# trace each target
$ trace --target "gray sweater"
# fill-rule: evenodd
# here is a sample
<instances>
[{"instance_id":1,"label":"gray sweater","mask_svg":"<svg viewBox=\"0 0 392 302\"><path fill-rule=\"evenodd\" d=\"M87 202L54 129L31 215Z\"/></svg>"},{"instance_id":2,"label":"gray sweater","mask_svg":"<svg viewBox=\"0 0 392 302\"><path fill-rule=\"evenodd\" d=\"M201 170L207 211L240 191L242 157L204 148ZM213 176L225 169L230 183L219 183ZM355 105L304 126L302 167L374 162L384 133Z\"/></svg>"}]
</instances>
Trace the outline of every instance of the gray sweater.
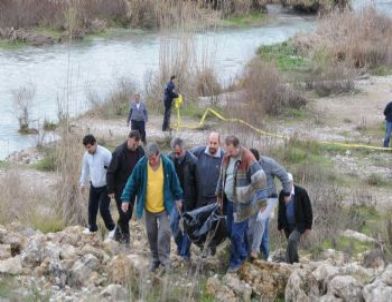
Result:
<instances>
[{"instance_id":1,"label":"gray sweater","mask_svg":"<svg viewBox=\"0 0 392 302\"><path fill-rule=\"evenodd\" d=\"M144 121L146 124L148 120L148 112L146 107L144 103L142 102L139 103L140 105L138 109L137 104L136 102L132 102L131 104L127 122L129 123L131 120L136 121Z\"/></svg>"},{"instance_id":2,"label":"gray sweater","mask_svg":"<svg viewBox=\"0 0 392 302\"><path fill-rule=\"evenodd\" d=\"M274 180L275 176L281 181L284 193L290 194L291 190L290 182L288 178L287 171L278 163L273 159L269 157L265 156L261 156L260 163L265 173L267 178L267 182L268 192L269 197L273 197L273 196L277 197L277 192Z\"/></svg>"}]
</instances>

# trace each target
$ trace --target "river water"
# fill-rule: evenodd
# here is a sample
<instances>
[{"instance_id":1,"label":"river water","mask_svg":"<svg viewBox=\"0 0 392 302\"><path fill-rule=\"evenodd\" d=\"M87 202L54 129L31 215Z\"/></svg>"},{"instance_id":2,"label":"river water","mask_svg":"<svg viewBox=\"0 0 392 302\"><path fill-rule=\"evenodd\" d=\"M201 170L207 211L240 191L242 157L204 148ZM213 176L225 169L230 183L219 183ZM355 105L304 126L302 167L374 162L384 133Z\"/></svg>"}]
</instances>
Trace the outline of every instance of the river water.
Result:
<instances>
[{"instance_id":1,"label":"river water","mask_svg":"<svg viewBox=\"0 0 392 302\"><path fill-rule=\"evenodd\" d=\"M126 31L119 31L107 38L96 38L91 41L76 43L70 45L58 45L42 47L28 47L17 50L0 50L0 159L4 159L11 152L33 146L37 143L38 137L34 135L25 136L18 133L18 122L15 116L12 92L23 86L30 85L35 87L35 95L32 107L32 127L42 124L45 119L56 121L59 103L67 103L70 114L78 114L88 109L87 95L88 91L93 91L101 97L108 94L121 77L131 79L142 87L147 73L158 70L161 43L166 39L173 39L172 36L165 37L156 33L138 33ZM255 53L257 47L284 41L301 31L306 32L315 29L315 19L311 17L299 16L284 13L279 7L271 6L272 21L262 27L224 30L197 34L193 42L194 47L208 57L208 61L213 63L224 84L241 71L244 65ZM385 9L392 13L392 1L377 1ZM372 0L360 0L355 2L356 9Z\"/></svg>"}]
</instances>

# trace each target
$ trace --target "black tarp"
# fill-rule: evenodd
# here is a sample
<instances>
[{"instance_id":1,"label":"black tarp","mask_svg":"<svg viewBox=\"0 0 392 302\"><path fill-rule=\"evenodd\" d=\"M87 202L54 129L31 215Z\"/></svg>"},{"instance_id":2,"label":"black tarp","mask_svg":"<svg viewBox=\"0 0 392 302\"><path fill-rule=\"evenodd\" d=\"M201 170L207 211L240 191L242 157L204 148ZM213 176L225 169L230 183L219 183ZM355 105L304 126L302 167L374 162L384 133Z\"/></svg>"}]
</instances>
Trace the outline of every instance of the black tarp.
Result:
<instances>
[{"instance_id":1,"label":"black tarp","mask_svg":"<svg viewBox=\"0 0 392 302\"><path fill-rule=\"evenodd\" d=\"M203 246L206 241L208 234L208 240L211 240L209 246L216 246L225 240L227 236L226 221L226 217L220 213L220 207L216 204L211 204L183 214L183 221L184 231L189 237L191 241L195 244L199 246Z\"/></svg>"}]
</instances>

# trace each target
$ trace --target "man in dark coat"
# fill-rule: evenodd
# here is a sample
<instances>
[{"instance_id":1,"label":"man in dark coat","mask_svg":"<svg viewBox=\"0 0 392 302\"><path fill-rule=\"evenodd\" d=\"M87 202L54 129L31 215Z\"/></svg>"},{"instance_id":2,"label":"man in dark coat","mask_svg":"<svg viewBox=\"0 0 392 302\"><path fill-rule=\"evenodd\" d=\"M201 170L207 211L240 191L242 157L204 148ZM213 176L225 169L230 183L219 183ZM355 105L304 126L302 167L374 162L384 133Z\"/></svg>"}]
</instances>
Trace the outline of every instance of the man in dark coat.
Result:
<instances>
[{"instance_id":1,"label":"man in dark coat","mask_svg":"<svg viewBox=\"0 0 392 302\"><path fill-rule=\"evenodd\" d=\"M162 128L162 131L166 131L170 130L170 123L171 109L173 101L173 99L178 97L178 95L176 91L175 83L176 75L175 77L174 75L170 77L170 81L166 84L166 86L164 90L164 107L165 111L164 112L164 116Z\"/></svg>"},{"instance_id":2,"label":"man in dark coat","mask_svg":"<svg viewBox=\"0 0 392 302\"><path fill-rule=\"evenodd\" d=\"M178 255L182 256L185 260L189 260L190 256L190 248L191 242L189 238L186 234L183 234L179 227L179 223L182 212L191 211L196 207L197 196L196 179L196 167L197 159L192 153L186 150L184 141L180 138L174 138L171 143L171 146L173 151L169 156L172 160L184 194L183 203L174 208L171 214L170 224L173 236L177 245L177 251Z\"/></svg>"},{"instance_id":3,"label":"man in dark coat","mask_svg":"<svg viewBox=\"0 0 392 302\"><path fill-rule=\"evenodd\" d=\"M306 190L299 186L293 184L293 176L288 172L288 176L292 186L291 192L290 196L285 196L285 192L281 190L279 197L278 220L278 230L281 231L283 230L288 240L288 244L286 252L286 259L288 263L299 262L298 250L298 246L301 236L306 235L309 233L312 227L313 216L312 212L312 208L308 194Z\"/></svg>"},{"instance_id":4,"label":"man in dark coat","mask_svg":"<svg viewBox=\"0 0 392 302\"><path fill-rule=\"evenodd\" d=\"M127 212L124 213L121 209L121 195L126 183L136 164L144 155L144 151L140 144L140 135L138 130L132 130L129 135L127 141L117 147L112 155L112 159L107 172L108 193L111 199L115 199L119 214L119 217L115 234L113 239L129 245L130 239L129 222L132 216L133 201Z\"/></svg>"},{"instance_id":5,"label":"man in dark coat","mask_svg":"<svg viewBox=\"0 0 392 302\"><path fill-rule=\"evenodd\" d=\"M389 102L384 110L385 122L385 130L384 147L389 147L390 138L392 134L392 102Z\"/></svg>"}]
</instances>

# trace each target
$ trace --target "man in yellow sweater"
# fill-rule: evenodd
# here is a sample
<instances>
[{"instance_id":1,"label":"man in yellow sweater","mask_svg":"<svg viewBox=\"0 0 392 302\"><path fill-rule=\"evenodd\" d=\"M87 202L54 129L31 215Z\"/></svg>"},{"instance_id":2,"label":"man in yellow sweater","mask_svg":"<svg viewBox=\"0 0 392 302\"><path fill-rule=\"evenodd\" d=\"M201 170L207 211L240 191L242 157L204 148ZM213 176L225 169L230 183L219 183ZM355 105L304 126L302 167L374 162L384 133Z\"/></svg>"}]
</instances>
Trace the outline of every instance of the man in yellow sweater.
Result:
<instances>
[{"instance_id":1,"label":"man in yellow sweater","mask_svg":"<svg viewBox=\"0 0 392 302\"><path fill-rule=\"evenodd\" d=\"M183 193L173 164L171 160L165 156L160 154L159 146L155 143L149 143L146 148L146 155L139 160L127 182L121 198L122 202L122 209L125 213L128 209L130 201L137 197L136 216L141 219L144 211L147 232L151 253L151 263L150 270L155 271L161 264L167 270L170 265L169 257L170 253L170 239L171 233L169 225L169 216L174 206L180 207L182 203Z\"/></svg>"}]
</instances>

